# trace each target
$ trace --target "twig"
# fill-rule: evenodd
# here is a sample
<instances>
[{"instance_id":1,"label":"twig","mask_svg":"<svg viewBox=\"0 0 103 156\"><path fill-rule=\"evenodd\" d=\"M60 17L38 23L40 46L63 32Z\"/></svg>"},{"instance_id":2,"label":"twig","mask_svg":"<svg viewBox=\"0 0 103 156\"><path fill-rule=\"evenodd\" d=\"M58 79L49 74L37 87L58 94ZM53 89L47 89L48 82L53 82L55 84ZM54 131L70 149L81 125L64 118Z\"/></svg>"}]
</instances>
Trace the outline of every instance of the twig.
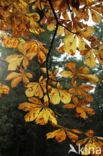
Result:
<instances>
[{"instance_id":1,"label":"twig","mask_svg":"<svg viewBox=\"0 0 103 156\"><path fill-rule=\"evenodd\" d=\"M59 22L57 23L66 29L66 30L73 34L78 34L78 32L73 32L68 28Z\"/></svg>"},{"instance_id":2,"label":"twig","mask_svg":"<svg viewBox=\"0 0 103 156\"><path fill-rule=\"evenodd\" d=\"M49 0L49 3L55 17L56 21L56 26L53 36L50 46L47 56L46 61L46 70L47 80L46 87L47 93L49 104L50 106L50 100L48 88L49 78L49 70L48 72L49 68L48 65L49 67L49 58L53 45L55 39L56 33L57 35L58 24L58 20L54 9L52 5L51 0Z\"/></svg>"},{"instance_id":3,"label":"twig","mask_svg":"<svg viewBox=\"0 0 103 156\"><path fill-rule=\"evenodd\" d=\"M69 121L67 118L68 117L65 117L56 111L54 109L54 112L57 116L65 121L65 123L66 123L71 127L75 129L76 127L70 122Z\"/></svg>"},{"instance_id":4,"label":"twig","mask_svg":"<svg viewBox=\"0 0 103 156\"><path fill-rule=\"evenodd\" d=\"M59 25L63 27L68 31L73 34L78 34L78 32L74 32L72 31L64 25L61 23L60 23L58 18L53 7L53 5L50 6L52 6L51 10L52 8L53 13L58 24ZM49 18L45 15L44 11L41 6L41 0L40 1L40 7L42 12L46 19L47 18ZM67 1L68 6L69 5L68 0ZM71 13L71 10L70 11Z\"/></svg>"}]
</instances>

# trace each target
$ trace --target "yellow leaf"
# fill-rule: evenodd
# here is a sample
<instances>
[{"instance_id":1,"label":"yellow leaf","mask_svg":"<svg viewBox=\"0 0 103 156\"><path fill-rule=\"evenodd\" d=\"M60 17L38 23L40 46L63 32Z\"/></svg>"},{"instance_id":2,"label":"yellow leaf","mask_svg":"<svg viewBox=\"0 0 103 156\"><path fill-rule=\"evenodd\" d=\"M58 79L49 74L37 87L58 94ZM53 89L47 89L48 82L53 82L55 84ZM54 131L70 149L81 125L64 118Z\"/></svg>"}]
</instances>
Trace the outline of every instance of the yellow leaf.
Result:
<instances>
[{"instance_id":1,"label":"yellow leaf","mask_svg":"<svg viewBox=\"0 0 103 156\"><path fill-rule=\"evenodd\" d=\"M50 132L46 134L47 138L48 139L56 137L56 140L59 142L61 142L65 140L66 139L66 135L63 129L59 129L57 130L52 131L54 132Z\"/></svg>"},{"instance_id":2,"label":"yellow leaf","mask_svg":"<svg viewBox=\"0 0 103 156\"><path fill-rule=\"evenodd\" d=\"M40 18L39 14L34 12L35 13L27 13L26 15L29 17L33 17L34 22L35 21L39 21L40 19Z\"/></svg>"},{"instance_id":3,"label":"yellow leaf","mask_svg":"<svg viewBox=\"0 0 103 156\"><path fill-rule=\"evenodd\" d=\"M80 37L78 37L79 41L79 46L78 47L80 51L81 53L81 51L85 51L88 50L89 47L85 41Z\"/></svg>"},{"instance_id":4,"label":"yellow leaf","mask_svg":"<svg viewBox=\"0 0 103 156\"><path fill-rule=\"evenodd\" d=\"M36 124L44 125L48 123L49 114L48 113L46 109L42 109L39 114L38 117L37 116L35 123L36 121Z\"/></svg>"},{"instance_id":5,"label":"yellow leaf","mask_svg":"<svg viewBox=\"0 0 103 156\"><path fill-rule=\"evenodd\" d=\"M90 10L92 16L92 20L96 23L99 23L101 20L101 15L100 15L96 12L91 9Z\"/></svg>"},{"instance_id":6,"label":"yellow leaf","mask_svg":"<svg viewBox=\"0 0 103 156\"><path fill-rule=\"evenodd\" d=\"M0 99L2 96L2 94L8 94L10 90L8 86L1 84L0 85Z\"/></svg>"},{"instance_id":7,"label":"yellow leaf","mask_svg":"<svg viewBox=\"0 0 103 156\"><path fill-rule=\"evenodd\" d=\"M89 26L88 26L80 33L84 36L82 37L87 37L91 35L95 32L95 29L93 27Z\"/></svg>"},{"instance_id":8,"label":"yellow leaf","mask_svg":"<svg viewBox=\"0 0 103 156\"><path fill-rule=\"evenodd\" d=\"M51 102L55 105L60 103L60 96L58 90L59 89L52 88L51 93L49 94Z\"/></svg>"},{"instance_id":9,"label":"yellow leaf","mask_svg":"<svg viewBox=\"0 0 103 156\"><path fill-rule=\"evenodd\" d=\"M61 26L59 26L57 32L58 35L63 35L64 33L64 28Z\"/></svg>"},{"instance_id":10,"label":"yellow leaf","mask_svg":"<svg viewBox=\"0 0 103 156\"><path fill-rule=\"evenodd\" d=\"M75 54L77 47L77 39L76 35L72 34L67 36L63 39L64 44L64 48L65 52L66 52L71 55L75 55Z\"/></svg>"},{"instance_id":11,"label":"yellow leaf","mask_svg":"<svg viewBox=\"0 0 103 156\"><path fill-rule=\"evenodd\" d=\"M57 121L54 115L54 112L49 108L46 109L49 117L49 120L52 124L57 125Z\"/></svg>"},{"instance_id":12,"label":"yellow leaf","mask_svg":"<svg viewBox=\"0 0 103 156\"><path fill-rule=\"evenodd\" d=\"M6 58L6 61L10 64L8 66L8 70L15 70L19 67L22 60L23 60L23 56L17 54L13 54L9 56Z\"/></svg>"},{"instance_id":13,"label":"yellow leaf","mask_svg":"<svg viewBox=\"0 0 103 156\"><path fill-rule=\"evenodd\" d=\"M80 67L77 71L79 73L87 74L89 72L89 68L85 66Z\"/></svg>"},{"instance_id":14,"label":"yellow leaf","mask_svg":"<svg viewBox=\"0 0 103 156\"><path fill-rule=\"evenodd\" d=\"M11 87L13 88L17 86L18 84L22 79L22 77L20 76L16 78L11 81Z\"/></svg>"},{"instance_id":15,"label":"yellow leaf","mask_svg":"<svg viewBox=\"0 0 103 156\"><path fill-rule=\"evenodd\" d=\"M36 1L37 0L28 0L29 3L32 3Z\"/></svg>"},{"instance_id":16,"label":"yellow leaf","mask_svg":"<svg viewBox=\"0 0 103 156\"><path fill-rule=\"evenodd\" d=\"M73 73L70 71L63 71L59 73L61 74L60 75L63 77L68 78L72 78L73 77Z\"/></svg>"},{"instance_id":17,"label":"yellow leaf","mask_svg":"<svg viewBox=\"0 0 103 156\"><path fill-rule=\"evenodd\" d=\"M73 62L70 62L66 64L66 67L74 72L75 72L76 66L77 65Z\"/></svg>"},{"instance_id":18,"label":"yellow leaf","mask_svg":"<svg viewBox=\"0 0 103 156\"><path fill-rule=\"evenodd\" d=\"M52 23L47 25L47 29L50 31L53 31L55 28L55 24Z\"/></svg>"},{"instance_id":19,"label":"yellow leaf","mask_svg":"<svg viewBox=\"0 0 103 156\"><path fill-rule=\"evenodd\" d=\"M96 66L96 61L94 56L92 52L93 51L89 51L86 56L86 59L85 60L88 66L92 68Z\"/></svg>"},{"instance_id":20,"label":"yellow leaf","mask_svg":"<svg viewBox=\"0 0 103 156\"><path fill-rule=\"evenodd\" d=\"M94 52L100 64L103 65L103 44L99 45L99 46L97 50L94 50Z\"/></svg>"},{"instance_id":21,"label":"yellow leaf","mask_svg":"<svg viewBox=\"0 0 103 156\"><path fill-rule=\"evenodd\" d=\"M60 98L63 103L69 103L71 100L71 96L72 96L68 91L64 90L60 90Z\"/></svg>"},{"instance_id":22,"label":"yellow leaf","mask_svg":"<svg viewBox=\"0 0 103 156\"><path fill-rule=\"evenodd\" d=\"M39 49L38 50L38 60L40 63L44 63L46 59L46 57L44 53Z\"/></svg>"},{"instance_id":23,"label":"yellow leaf","mask_svg":"<svg viewBox=\"0 0 103 156\"><path fill-rule=\"evenodd\" d=\"M54 114L53 111L49 108L44 108L39 114L37 118L36 119L36 123L42 125L44 125L48 123L48 121L49 121L55 125L57 124L57 121L55 117L54 118Z\"/></svg>"},{"instance_id":24,"label":"yellow leaf","mask_svg":"<svg viewBox=\"0 0 103 156\"><path fill-rule=\"evenodd\" d=\"M89 74L84 76L85 78L85 80L87 80L92 83L95 84L99 83L99 78L96 76Z\"/></svg>"},{"instance_id":25,"label":"yellow leaf","mask_svg":"<svg viewBox=\"0 0 103 156\"><path fill-rule=\"evenodd\" d=\"M89 91L93 89L94 87L87 84L83 84L78 87L82 89L82 90Z\"/></svg>"},{"instance_id":26,"label":"yellow leaf","mask_svg":"<svg viewBox=\"0 0 103 156\"><path fill-rule=\"evenodd\" d=\"M26 87L28 88L25 92L26 96L29 97L36 96L40 98L44 97L43 96L43 92L41 87L39 83L35 82L33 82L29 83Z\"/></svg>"},{"instance_id":27,"label":"yellow leaf","mask_svg":"<svg viewBox=\"0 0 103 156\"><path fill-rule=\"evenodd\" d=\"M21 74L19 73L13 72L9 74L6 78L6 80L11 80L17 77L21 76Z\"/></svg>"},{"instance_id":28,"label":"yellow leaf","mask_svg":"<svg viewBox=\"0 0 103 156\"><path fill-rule=\"evenodd\" d=\"M40 110L40 108L36 110L36 112L33 111L35 110L31 111L24 116L25 121L28 122L34 121L39 114Z\"/></svg>"}]
</instances>

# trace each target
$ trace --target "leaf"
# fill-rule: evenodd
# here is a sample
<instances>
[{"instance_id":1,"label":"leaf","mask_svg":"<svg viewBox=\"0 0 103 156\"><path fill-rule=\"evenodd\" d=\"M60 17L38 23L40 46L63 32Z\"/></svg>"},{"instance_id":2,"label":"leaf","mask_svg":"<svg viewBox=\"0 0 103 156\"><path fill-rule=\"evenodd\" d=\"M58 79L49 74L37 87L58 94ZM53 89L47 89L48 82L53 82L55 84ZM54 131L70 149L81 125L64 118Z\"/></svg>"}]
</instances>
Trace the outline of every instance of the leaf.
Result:
<instances>
[{"instance_id":1,"label":"leaf","mask_svg":"<svg viewBox=\"0 0 103 156\"><path fill-rule=\"evenodd\" d=\"M26 87L28 88L25 92L26 96L29 97L36 96L40 98L44 97L43 96L43 91L39 83L35 82L33 82L29 83Z\"/></svg>"},{"instance_id":2,"label":"leaf","mask_svg":"<svg viewBox=\"0 0 103 156\"><path fill-rule=\"evenodd\" d=\"M100 45L99 46L97 50L95 48L94 52L100 64L103 65L103 45L102 44Z\"/></svg>"},{"instance_id":3,"label":"leaf","mask_svg":"<svg viewBox=\"0 0 103 156\"><path fill-rule=\"evenodd\" d=\"M89 68L85 66L80 67L77 71L79 73L83 74L87 74L89 72Z\"/></svg>"},{"instance_id":4,"label":"leaf","mask_svg":"<svg viewBox=\"0 0 103 156\"><path fill-rule=\"evenodd\" d=\"M88 53L86 52L89 48L89 47L85 41L80 37L78 37L79 41L79 45L78 48L81 54L82 54L82 52Z\"/></svg>"},{"instance_id":5,"label":"leaf","mask_svg":"<svg viewBox=\"0 0 103 156\"><path fill-rule=\"evenodd\" d=\"M95 113L94 109L85 107L84 109L86 113L87 112L89 114L94 115Z\"/></svg>"},{"instance_id":6,"label":"leaf","mask_svg":"<svg viewBox=\"0 0 103 156\"><path fill-rule=\"evenodd\" d=\"M51 102L55 105L60 103L60 96L58 90L59 89L52 88L51 93L49 94Z\"/></svg>"},{"instance_id":7,"label":"leaf","mask_svg":"<svg viewBox=\"0 0 103 156\"><path fill-rule=\"evenodd\" d=\"M22 80L21 76L14 78L11 82L11 87L13 88L17 86L18 84L18 82L19 84L21 80L22 82Z\"/></svg>"},{"instance_id":8,"label":"leaf","mask_svg":"<svg viewBox=\"0 0 103 156\"><path fill-rule=\"evenodd\" d=\"M93 137L94 133L93 130L88 130L85 134L86 136Z\"/></svg>"},{"instance_id":9,"label":"leaf","mask_svg":"<svg viewBox=\"0 0 103 156\"><path fill-rule=\"evenodd\" d=\"M40 107L38 110L37 109L35 113L33 109L33 111L31 111L24 116L25 121L28 122L34 121L38 115L40 111Z\"/></svg>"},{"instance_id":10,"label":"leaf","mask_svg":"<svg viewBox=\"0 0 103 156\"><path fill-rule=\"evenodd\" d=\"M100 83L99 82L99 78L97 76L89 74L90 75L85 75L84 78L90 82L94 84Z\"/></svg>"},{"instance_id":11,"label":"leaf","mask_svg":"<svg viewBox=\"0 0 103 156\"><path fill-rule=\"evenodd\" d=\"M99 23L101 21L101 17L98 13L91 9L90 10L92 16L92 20L96 23Z\"/></svg>"},{"instance_id":12,"label":"leaf","mask_svg":"<svg viewBox=\"0 0 103 156\"><path fill-rule=\"evenodd\" d=\"M81 118L86 119L86 114L83 108L81 107L76 107L76 111Z\"/></svg>"},{"instance_id":13,"label":"leaf","mask_svg":"<svg viewBox=\"0 0 103 156\"><path fill-rule=\"evenodd\" d=\"M75 105L71 104L66 104L65 103L64 108L72 109L70 108L75 108Z\"/></svg>"},{"instance_id":14,"label":"leaf","mask_svg":"<svg viewBox=\"0 0 103 156\"><path fill-rule=\"evenodd\" d=\"M66 67L72 71L75 72L76 66L77 65L73 62L70 62L66 64Z\"/></svg>"},{"instance_id":15,"label":"leaf","mask_svg":"<svg viewBox=\"0 0 103 156\"><path fill-rule=\"evenodd\" d=\"M92 68L96 66L96 61L94 56L92 52L93 51L89 51L86 56L86 59L85 60L87 65Z\"/></svg>"},{"instance_id":16,"label":"leaf","mask_svg":"<svg viewBox=\"0 0 103 156\"><path fill-rule=\"evenodd\" d=\"M80 33L84 36L82 37L87 37L91 35L95 32L95 29L93 27L89 26L88 26Z\"/></svg>"},{"instance_id":17,"label":"leaf","mask_svg":"<svg viewBox=\"0 0 103 156\"><path fill-rule=\"evenodd\" d=\"M63 35L64 33L64 28L61 26L59 26L57 32L58 35Z\"/></svg>"},{"instance_id":18,"label":"leaf","mask_svg":"<svg viewBox=\"0 0 103 156\"><path fill-rule=\"evenodd\" d=\"M22 73L12 72L7 76L6 80L11 80L11 87L13 87L13 88L17 86L19 82L23 81L23 82L26 86L29 82L29 79L27 78L32 78L32 74L30 73L25 73L23 69L21 68L20 67L20 72Z\"/></svg>"},{"instance_id":19,"label":"leaf","mask_svg":"<svg viewBox=\"0 0 103 156\"><path fill-rule=\"evenodd\" d=\"M55 105L60 103L60 99L63 103L69 103L71 100L71 94L67 91L65 90L52 88L50 94L49 94L51 102Z\"/></svg>"},{"instance_id":20,"label":"leaf","mask_svg":"<svg viewBox=\"0 0 103 156\"><path fill-rule=\"evenodd\" d=\"M60 90L60 98L63 103L69 103L71 100L71 96L72 96L68 91L64 90Z\"/></svg>"},{"instance_id":21,"label":"leaf","mask_svg":"<svg viewBox=\"0 0 103 156\"><path fill-rule=\"evenodd\" d=\"M44 104L40 103L42 102L36 98L33 97L28 99L30 102L33 102L31 103L25 102L20 104L18 108L21 110L28 111L29 111L24 117L26 122L28 122L35 121L36 123L37 124L44 125L48 123L49 120L52 124L56 125L57 124L57 120L56 120L54 112L50 109L51 108L46 107L48 105L47 103L46 106L45 106L45 102Z\"/></svg>"},{"instance_id":22,"label":"leaf","mask_svg":"<svg viewBox=\"0 0 103 156\"><path fill-rule=\"evenodd\" d=\"M78 140L78 136L75 134L68 131L67 132L68 137L73 141L71 142L76 142Z\"/></svg>"},{"instance_id":23,"label":"leaf","mask_svg":"<svg viewBox=\"0 0 103 156\"><path fill-rule=\"evenodd\" d=\"M59 73L61 74L60 75L63 77L68 78L72 78L73 77L73 73L69 71L63 71Z\"/></svg>"},{"instance_id":24,"label":"leaf","mask_svg":"<svg viewBox=\"0 0 103 156\"><path fill-rule=\"evenodd\" d=\"M75 55L75 53L77 48L76 44L77 46L77 39L76 35L72 34L67 36L63 39L64 44L64 48L65 52L66 52L71 55Z\"/></svg>"},{"instance_id":25,"label":"leaf","mask_svg":"<svg viewBox=\"0 0 103 156\"><path fill-rule=\"evenodd\" d=\"M6 78L6 80L11 80L17 77L21 76L21 74L19 73L13 72L9 74Z\"/></svg>"},{"instance_id":26,"label":"leaf","mask_svg":"<svg viewBox=\"0 0 103 156\"><path fill-rule=\"evenodd\" d=\"M9 63L8 70L16 70L20 65L23 58L23 56L19 57L21 56L17 54L13 54L9 56L6 58L6 61Z\"/></svg>"},{"instance_id":27,"label":"leaf","mask_svg":"<svg viewBox=\"0 0 103 156\"><path fill-rule=\"evenodd\" d=\"M2 96L2 94L9 94L10 90L11 89L7 86L0 83L0 99Z\"/></svg>"},{"instance_id":28,"label":"leaf","mask_svg":"<svg viewBox=\"0 0 103 156\"><path fill-rule=\"evenodd\" d=\"M80 146L84 144L88 141L88 138L84 138L86 139L78 140L76 143L76 145L79 146L80 144Z\"/></svg>"},{"instance_id":29,"label":"leaf","mask_svg":"<svg viewBox=\"0 0 103 156\"><path fill-rule=\"evenodd\" d=\"M39 49L38 50L38 60L40 63L44 63L46 59L46 57L44 53Z\"/></svg>"},{"instance_id":30,"label":"leaf","mask_svg":"<svg viewBox=\"0 0 103 156\"><path fill-rule=\"evenodd\" d=\"M47 28L49 31L53 31L55 29L55 25L56 24L52 23L47 25Z\"/></svg>"},{"instance_id":31,"label":"leaf","mask_svg":"<svg viewBox=\"0 0 103 156\"><path fill-rule=\"evenodd\" d=\"M60 129L56 130L52 132L47 133L46 137L47 135L47 139L54 138L55 137L58 143L59 141L59 143L65 140L66 139L66 135L63 129Z\"/></svg>"},{"instance_id":32,"label":"leaf","mask_svg":"<svg viewBox=\"0 0 103 156\"><path fill-rule=\"evenodd\" d=\"M94 87L87 84L83 84L78 87L82 89L82 90L89 91L93 89Z\"/></svg>"},{"instance_id":33,"label":"leaf","mask_svg":"<svg viewBox=\"0 0 103 156\"><path fill-rule=\"evenodd\" d=\"M79 134L83 133L82 132L76 129L71 129L72 132Z\"/></svg>"}]
</instances>

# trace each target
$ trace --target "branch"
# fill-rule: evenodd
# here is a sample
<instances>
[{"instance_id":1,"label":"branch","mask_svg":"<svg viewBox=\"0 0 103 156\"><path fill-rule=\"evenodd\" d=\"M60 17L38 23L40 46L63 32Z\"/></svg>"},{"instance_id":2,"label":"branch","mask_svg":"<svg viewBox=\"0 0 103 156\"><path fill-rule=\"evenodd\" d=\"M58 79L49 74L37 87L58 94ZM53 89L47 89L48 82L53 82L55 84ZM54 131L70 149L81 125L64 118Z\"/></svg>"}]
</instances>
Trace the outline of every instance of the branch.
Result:
<instances>
[{"instance_id":1,"label":"branch","mask_svg":"<svg viewBox=\"0 0 103 156\"><path fill-rule=\"evenodd\" d=\"M51 0L49 0L49 4L50 4L52 10L56 20L56 27L54 32L53 37L51 41L51 42L47 56L46 61L46 69L47 81L46 86L47 94L49 102L50 105L50 100L48 88L49 78L49 70L48 72L49 68L48 65L49 67L49 59L50 55L53 45L55 39L56 33L57 35L58 24L58 20L54 9L52 5Z\"/></svg>"},{"instance_id":2,"label":"branch","mask_svg":"<svg viewBox=\"0 0 103 156\"><path fill-rule=\"evenodd\" d=\"M56 14L52 4L51 1L52 0L50 0L49 4L50 4L52 10L57 23L59 23L57 24L63 27L68 31L73 34L78 34L78 32L73 32L68 28L61 23L60 23L58 18ZM48 19L48 18L45 14L41 6L41 0L40 1L40 7L42 12L44 16ZM69 4L68 0L67 1L68 6ZM70 7L69 6L69 8L70 8ZM70 11L71 13L71 10Z\"/></svg>"},{"instance_id":3,"label":"branch","mask_svg":"<svg viewBox=\"0 0 103 156\"><path fill-rule=\"evenodd\" d=\"M68 9L71 13L73 11L70 9L69 0L67 0Z\"/></svg>"},{"instance_id":4,"label":"branch","mask_svg":"<svg viewBox=\"0 0 103 156\"><path fill-rule=\"evenodd\" d=\"M66 123L71 127L75 129L76 127L70 122L69 121L67 118L68 117L65 117L56 111L53 112L57 115L57 116L65 121L65 123Z\"/></svg>"},{"instance_id":5,"label":"branch","mask_svg":"<svg viewBox=\"0 0 103 156\"><path fill-rule=\"evenodd\" d=\"M73 32L65 26L59 22L57 23L66 29L66 30L73 34L78 34L78 32Z\"/></svg>"}]
</instances>

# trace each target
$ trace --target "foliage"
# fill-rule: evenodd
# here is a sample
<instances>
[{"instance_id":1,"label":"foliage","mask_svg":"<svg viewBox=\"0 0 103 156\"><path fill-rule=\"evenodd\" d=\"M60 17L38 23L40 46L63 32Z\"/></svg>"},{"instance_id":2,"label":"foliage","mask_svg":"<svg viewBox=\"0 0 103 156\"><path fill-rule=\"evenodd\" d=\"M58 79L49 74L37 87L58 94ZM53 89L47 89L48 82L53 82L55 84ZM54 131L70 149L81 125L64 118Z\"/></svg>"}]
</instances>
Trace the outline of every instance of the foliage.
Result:
<instances>
[{"instance_id":1,"label":"foliage","mask_svg":"<svg viewBox=\"0 0 103 156\"><path fill-rule=\"evenodd\" d=\"M49 123L53 126L55 130L46 134L47 139L54 138L59 142L64 141L67 137L73 142L77 142L76 145L88 143L83 147L84 148L81 154L90 155L88 154L94 155L92 151L85 153L85 147L87 145L89 147L103 147L102 137L94 136L94 132L92 130L88 130L86 133L79 130L70 126L69 120L67 121L65 117L65 110L63 115L58 112L59 106L61 106L64 110L71 109L75 109L73 113L74 120L77 118L81 118L85 121L90 115L94 115L95 113L94 109L89 107L88 104L93 101L93 97L90 95L90 91L94 88L92 84L96 85L99 81L99 78L95 75L91 74L89 68L95 67L97 62L103 65L103 45L99 40L99 39L93 36L95 30L93 27L86 24L82 21L88 21L91 15L93 22L100 23L103 12L102 8L103 0L80 0L66 0L68 1L58 0L55 1L51 0L22 0L14 1L10 2L10 0L5 1L1 0L0 3L1 12L0 13L0 27L1 33L0 38L3 45L9 48L15 49L16 52L6 57L3 61L8 63L8 72L6 78L6 82L11 81L11 87L14 88L18 87L21 83L24 87L24 93L29 101L19 103L18 109L22 110L28 113L24 117L26 122L34 121L36 124L45 125ZM65 69L60 72L54 66L54 71L52 71L50 62L51 55L53 50L54 56L57 50L53 48L54 41L60 37L58 48L58 54L61 55L66 53L70 56L76 57L79 52L81 56L85 56L85 61L83 66L77 67L75 62L68 61L65 65ZM53 32L50 41L49 46L41 40L37 40L37 34L39 39L42 33L43 33L47 30ZM11 88L4 84L0 84L0 97L4 94L8 94ZM78 141L80 134L89 136L88 137ZM35 74L30 70L32 61L34 64ZM69 83L72 78L71 85L67 90L66 85L67 79ZM39 15L40 10L43 16ZM64 85L61 83L64 82ZM68 116L69 119L69 113Z\"/></svg>"}]
</instances>

